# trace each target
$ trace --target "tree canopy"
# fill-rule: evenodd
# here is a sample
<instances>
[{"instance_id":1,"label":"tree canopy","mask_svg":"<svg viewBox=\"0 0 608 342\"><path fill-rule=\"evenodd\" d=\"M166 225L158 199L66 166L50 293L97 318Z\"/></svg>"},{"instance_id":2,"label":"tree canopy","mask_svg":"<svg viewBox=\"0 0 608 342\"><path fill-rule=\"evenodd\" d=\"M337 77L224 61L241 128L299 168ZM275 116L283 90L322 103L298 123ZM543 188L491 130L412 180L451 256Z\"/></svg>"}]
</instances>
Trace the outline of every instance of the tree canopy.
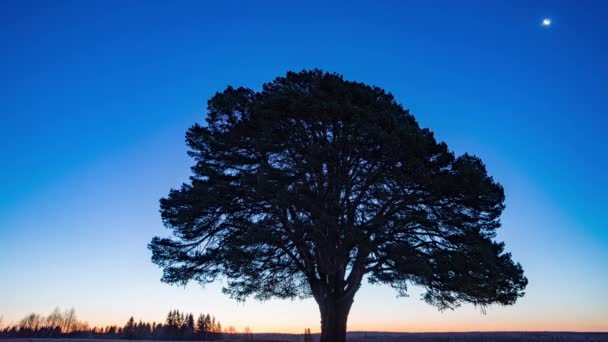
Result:
<instances>
[{"instance_id":1,"label":"tree canopy","mask_svg":"<svg viewBox=\"0 0 608 342\"><path fill-rule=\"evenodd\" d=\"M193 163L191 180L160 200L162 221L173 233L170 238L155 237L150 244L153 262L164 268L163 282L183 284L193 279L205 285L222 275L228 281L224 291L237 300L252 296L258 299L304 297L313 296L320 306L323 331L346 329L346 317L363 279L392 286L401 294L406 294L409 285L422 286L426 291L423 299L441 309L454 308L464 302L484 306L492 304L512 305L522 295L527 282L520 265L513 262L503 243L494 241L505 199L503 187L489 176L480 158L467 154L456 156L427 129L421 128L413 116L383 89L345 80L340 75L313 70L288 74L264 85L261 91L230 87L209 99L206 125L195 124L187 131L186 140ZM325 341L342 336L322 334Z\"/></svg>"}]
</instances>

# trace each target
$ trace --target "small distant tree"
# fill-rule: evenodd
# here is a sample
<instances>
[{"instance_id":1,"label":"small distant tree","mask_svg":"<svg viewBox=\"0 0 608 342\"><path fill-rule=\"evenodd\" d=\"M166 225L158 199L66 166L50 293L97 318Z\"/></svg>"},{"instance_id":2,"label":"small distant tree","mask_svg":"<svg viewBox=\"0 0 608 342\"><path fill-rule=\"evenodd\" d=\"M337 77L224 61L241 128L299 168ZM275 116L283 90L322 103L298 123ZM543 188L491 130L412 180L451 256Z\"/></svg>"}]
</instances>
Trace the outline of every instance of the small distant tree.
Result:
<instances>
[{"instance_id":1,"label":"small distant tree","mask_svg":"<svg viewBox=\"0 0 608 342\"><path fill-rule=\"evenodd\" d=\"M214 316L211 319L211 328L212 332L217 333L217 332L221 332L221 330L218 330L218 325L216 324L216 320Z\"/></svg>"},{"instance_id":2,"label":"small distant tree","mask_svg":"<svg viewBox=\"0 0 608 342\"><path fill-rule=\"evenodd\" d=\"M250 327L248 326L246 326L243 331L244 337L248 340L253 340L253 333Z\"/></svg>"},{"instance_id":3,"label":"small distant tree","mask_svg":"<svg viewBox=\"0 0 608 342\"><path fill-rule=\"evenodd\" d=\"M193 315L191 313L186 316L185 327L185 329L183 337L184 339L189 340L193 339L195 331L195 323Z\"/></svg>"},{"instance_id":4,"label":"small distant tree","mask_svg":"<svg viewBox=\"0 0 608 342\"><path fill-rule=\"evenodd\" d=\"M107 331L107 334L111 335L115 335L119 332L117 332L117 327L115 326L110 326Z\"/></svg>"},{"instance_id":5,"label":"small distant tree","mask_svg":"<svg viewBox=\"0 0 608 342\"><path fill-rule=\"evenodd\" d=\"M309 328L306 328L304 334L304 342L313 342L314 340L312 336L311 332Z\"/></svg>"},{"instance_id":6,"label":"small distant tree","mask_svg":"<svg viewBox=\"0 0 608 342\"><path fill-rule=\"evenodd\" d=\"M153 333L155 339L161 339L168 335L167 334L165 328L162 323L158 323L155 327Z\"/></svg>"},{"instance_id":7,"label":"small distant tree","mask_svg":"<svg viewBox=\"0 0 608 342\"><path fill-rule=\"evenodd\" d=\"M200 337L205 337L208 332L209 332L209 328L207 325L205 318L203 314L200 314L197 319L196 324L196 332L199 336Z\"/></svg>"},{"instance_id":8,"label":"small distant tree","mask_svg":"<svg viewBox=\"0 0 608 342\"><path fill-rule=\"evenodd\" d=\"M145 326L144 330L145 334L143 335L142 339L146 339L150 336L151 336L154 330L153 326L155 325L154 321L152 324L148 323L145 324Z\"/></svg>"},{"instance_id":9,"label":"small distant tree","mask_svg":"<svg viewBox=\"0 0 608 342\"><path fill-rule=\"evenodd\" d=\"M134 318L135 317L130 317L130 318L123 329L122 334L124 339L132 340L136 339L136 324Z\"/></svg>"},{"instance_id":10,"label":"small distant tree","mask_svg":"<svg viewBox=\"0 0 608 342\"><path fill-rule=\"evenodd\" d=\"M193 329L194 331L195 323L194 318L192 313L189 313L187 316L186 323L188 327Z\"/></svg>"},{"instance_id":11,"label":"small distant tree","mask_svg":"<svg viewBox=\"0 0 608 342\"><path fill-rule=\"evenodd\" d=\"M165 332L167 340L168 339L177 339L178 337L179 330L181 325L180 322L180 318L179 311L177 310L173 310L168 313L168 314L166 319L164 332Z\"/></svg>"},{"instance_id":12,"label":"small distant tree","mask_svg":"<svg viewBox=\"0 0 608 342\"><path fill-rule=\"evenodd\" d=\"M220 322L218 321L214 330L216 337L221 337L222 331L222 326Z\"/></svg>"},{"instance_id":13,"label":"small distant tree","mask_svg":"<svg viewBox=\"0 0 608 342\"><path fill-rule=\"evenodd\" d=\"M213 329L212 322L210 314L207 314L205 318L206 327L207 326L209 331L212 331Z\"/></svg>"},{"instance_id":14,"label":"small distant tree","mask_svg":"<svg viewBox=\"0 0 608 342\"><path fill-rule=\"evenodd\" d=\"M40 315L35 313L31 313L22 319L19 323L19 328L22 329L26 329L34 331L38 330L38 328L42 326L42 323L44 320Z\"/></svg>"},{"instance_id":15,"label":"small distant tree","mask_svg":"<svg viewBox=\"0 0 608 342\"><path fill-rule=\"evenodd\" d=\"M63 324L62 329L62 331L66 333L70 333L76 330L77 322L78 324L76 313L74 308L65 311L63 315L62 324Z\"/></svg>"},{"instance_id":16,"label":"small distant tree","mask_svg":"<svg viewBox=\"0 0 608 342\"><path fill-rule=\"evenodd\" d=\"M222 275L228 279L224 292L239 300L252 296L258 299L306 297L312 296L318 304L321 317L321 341L343 342L346 338L347 317L364 277L371 282L388 284L405 296L409 285L418 285L426 290L424 299L441 310L454 308L466 302L483 307L491 304L512 305L522 295L527 282L520 265L513 262L503 243L494 241L505 199L503 188L489 175L480 158L467 154L456 156L427 129L421 128L413 116L382 89L344 80L341 76L314 70L288 74L264 85L261 91L229 87L209 100L206 126L196 124L187 131L186 138L194 163L190 180L160 201L163 223L174 232L172 238L153 237L149 247L152 251L152 261L164 269L162 281L183 285L193 279L204 285Z\"/></svg>"},{"instance_id":17,"label":"small distant tree","mask_svg":"<svg viewBox=\"0 0 608 342\"><path fill-rule=\"evenodd\" d=\"M57 306L47 317L46 321L47 321L46 325L52 328L61 327L62 327L63 323L63 317L61 312L59 308Z\"/></svg>"}]
</instances>

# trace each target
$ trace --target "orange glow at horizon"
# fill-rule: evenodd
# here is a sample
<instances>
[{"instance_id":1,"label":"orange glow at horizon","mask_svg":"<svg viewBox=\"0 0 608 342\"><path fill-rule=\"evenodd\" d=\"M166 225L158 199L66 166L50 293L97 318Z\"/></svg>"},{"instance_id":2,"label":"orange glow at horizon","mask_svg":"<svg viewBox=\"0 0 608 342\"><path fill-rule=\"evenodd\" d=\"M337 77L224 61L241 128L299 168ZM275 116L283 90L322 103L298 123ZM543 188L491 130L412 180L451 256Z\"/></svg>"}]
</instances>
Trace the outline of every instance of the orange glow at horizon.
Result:
<instances>
[{"instance_id":1,"label":"orange glow at horizon","mask_svg":"<svg viewBox=\"0 0 608 342\"><path fill-rule=\"evenodd\" d=\"M551 318L539 319L531 319L522 317L521 319L508 321L489 321L483 322L458 319L459 320L431 320L422 324L416 321L409 322L389 321L382 323L349 322L348 331L353 332L361 331L374 332L432 333L451 332L540 332L550 331L561 332L565 331L572 332L608 332L608 323L600 318L578 321L566 318L556 320ZM248 327L255 333L275 333L302 334L305 328L310 328L312 333L320 333L320 325L310 326L300 323L281 325L274 325L270 323L250 324L230 320L229 317L215 317L221 322L224 329L233 326L239 333ZM102 319L93 321L82 318L92 327L124 326L126 322L109 319ZM164 318L156 320L141 320L145 322L164 323Z\"/></svg>"}]
</instances>

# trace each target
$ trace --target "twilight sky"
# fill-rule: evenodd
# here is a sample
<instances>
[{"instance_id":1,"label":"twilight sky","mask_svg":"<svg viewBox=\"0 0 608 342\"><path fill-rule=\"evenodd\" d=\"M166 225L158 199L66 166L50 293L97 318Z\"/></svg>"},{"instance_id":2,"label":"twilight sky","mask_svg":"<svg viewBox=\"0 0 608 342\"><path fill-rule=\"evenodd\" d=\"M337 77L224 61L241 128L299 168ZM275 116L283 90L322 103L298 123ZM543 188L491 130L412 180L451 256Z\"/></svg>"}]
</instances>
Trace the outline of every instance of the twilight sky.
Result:
<instances>
[{"instance_id":1,"label":"twilight sky","mask_svg":"<svg viewBox=\"0 0 608 342\"><path fill-rule=\"evenodd\" d=\"M55 307L75 308L81 318L93 324L123 323L132 315L141 320L160 321L170 309L213 313L225 326L250 327L255 331L302 332L306 328L319 329L319 312L313 300L238 303L221 294L221 285L176 287L160 283L161 270L152 264L146 247L152 236L170 233L161 225L157 201L188 178L190 165L183 136L189 126L204 119L208 97L230 85L256 88L291 69L318 68L342 73L345 78L383 87L458 154L467 152L480 156L493 176L506 188L507 206L498 236L523 266L530 283L525 297L512 307L490 307L485 315L471 305L442 313L420 300L420 290L414 288L409 298L396 298L393 289L365 284L357 295L349 320L349 330L436 331L505 330L553 330L608 331L608 229L604 215L608 209L605 171L608 166L608 44L608 1L353 1L333 3L305 1L289 5L284 1L45 1L1 1L0 5L0 314L8 324L31 312L47 314ZM550 27L540 26L544 17L553 20Z\"/></svg>"}]
</instances>

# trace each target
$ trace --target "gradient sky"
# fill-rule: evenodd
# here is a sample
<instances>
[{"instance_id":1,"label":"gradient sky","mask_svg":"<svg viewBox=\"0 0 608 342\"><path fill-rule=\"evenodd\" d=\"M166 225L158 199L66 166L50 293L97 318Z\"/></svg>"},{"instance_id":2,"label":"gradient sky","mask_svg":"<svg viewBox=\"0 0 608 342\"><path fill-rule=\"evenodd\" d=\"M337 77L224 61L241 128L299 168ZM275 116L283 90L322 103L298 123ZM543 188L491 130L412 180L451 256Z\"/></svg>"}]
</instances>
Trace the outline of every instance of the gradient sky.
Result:
<instances>
[{"instance_id":1,"label":"gradient sky","mask_svg":"<svg viewBox=\"0 0 608 342\"><path fill-rule=\"evenodd\" d=\"M151 263L147 244L154 235L166 235L158 211L158 200L189 177L189 161L183 135L189 126L204 119L208 97L230 85L260 89L262 84L293 69L318 68L341 73L345 78L384 87L456 153L470 152L482 157L490 173L505 187L507 199L500 236L530 278L526 296L512 307L490 307L485 315L471 305L442 313L422 302L418 288L407 298L397 298L390 287L364 285L355 298L348 330L435 331L522 330L608 331L608 229L604 215L608 209L606 173L608 137L608 1L350 1L328 5L323 2L249 1L196 2L174 1L4 1L0 3L0 314L8 324L33 311L47 315L54 307L75 308L81 318L93 324L125 323L129 317L160 322L171 309L215 314L224 326L250 327L255 331L301 332L306 328L319 329L319 312L313 300L238 303L221 294L221 285L176 287L160 283L161 270ZM552 27L540 26L544 17L552 18Z\"/></svg>"}]
</instances>

